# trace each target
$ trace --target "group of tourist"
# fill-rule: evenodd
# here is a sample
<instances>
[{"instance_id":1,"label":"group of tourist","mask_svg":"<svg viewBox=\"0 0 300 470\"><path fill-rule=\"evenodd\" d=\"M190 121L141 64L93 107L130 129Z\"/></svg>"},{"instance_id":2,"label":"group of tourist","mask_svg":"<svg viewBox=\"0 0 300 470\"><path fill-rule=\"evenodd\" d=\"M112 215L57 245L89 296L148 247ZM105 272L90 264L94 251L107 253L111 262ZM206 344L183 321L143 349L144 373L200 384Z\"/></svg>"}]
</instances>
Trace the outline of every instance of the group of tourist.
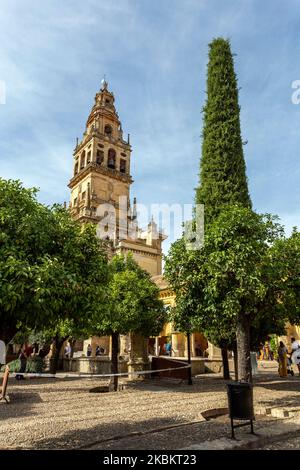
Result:
<instances>
[{"instance_id":1,"label":"group of tourist","mask_svg":"<svg viewBox=\"0 0 300 470\"><path fill-rule=\"evenodd\" d=\"M291 340L291 351L289 352L283 341L280 341L278 349L278 361L279 365L278 372L281 377L287 377L288 373L294 374L293 370L291 366L294 364L297 366L300 376L300 345L298 341L293 337Z\"/></svg>"},{"instance_id":2,"label":"group of tourist","mask_svg":"<svg viewBox=\"0 0 300 470\"><path fill-rule=\"evenodd\" d=\"M261 360L274 360L274 353L272 350L269 342L264 343L266 344L262 344L259 350L258 356L257 358Z\"/></svg>"},{"instance_id":3,"label":"group of tourist","mask_svg":"<svg viewBox=\"0 0 300 470\"><path fill-rule=\"evenodd\" d=\"M105 355L105 349L102 347L98 345L97 344L95 351L95 356ZM92 355L92 348L91 344L88 344L87 351L87 357L91 357Z\"/></svg>"},{"instance_id":4,"label":"group of tourist","mask_svg":"<svg viewBox=\"0 0 300 470\"><path fill-rule=\"evenodd\" d=\"M27 359L34 355L38 354L38 347L36 343L32 345L26 343L23 345L21 345L18 351L17 356L20 362L20 371L19 369L20 375L19 374L16 375L16 379L19 380L24 379L24 376L22 375L21 374L26 372Z\"/></svg>"}]
</instances>

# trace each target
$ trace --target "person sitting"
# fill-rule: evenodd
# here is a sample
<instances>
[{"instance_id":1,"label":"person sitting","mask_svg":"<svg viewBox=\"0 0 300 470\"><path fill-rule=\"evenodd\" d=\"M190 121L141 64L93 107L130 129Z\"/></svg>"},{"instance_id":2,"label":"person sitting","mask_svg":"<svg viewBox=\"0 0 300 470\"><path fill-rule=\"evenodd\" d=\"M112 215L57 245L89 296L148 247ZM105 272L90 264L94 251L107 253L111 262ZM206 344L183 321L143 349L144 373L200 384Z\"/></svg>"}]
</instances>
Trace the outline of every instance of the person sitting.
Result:
<instances>
[{"instance_id":1,"label":"person sitting","mask_svg":"<svg viewBox=\"0 0 300 470\"><path fill-rule=\"evenodd\" d=\"M92 348L90 344L89 344L87 348L87 357L90 357L92 353Z\"/></svg>"}]
</instances>

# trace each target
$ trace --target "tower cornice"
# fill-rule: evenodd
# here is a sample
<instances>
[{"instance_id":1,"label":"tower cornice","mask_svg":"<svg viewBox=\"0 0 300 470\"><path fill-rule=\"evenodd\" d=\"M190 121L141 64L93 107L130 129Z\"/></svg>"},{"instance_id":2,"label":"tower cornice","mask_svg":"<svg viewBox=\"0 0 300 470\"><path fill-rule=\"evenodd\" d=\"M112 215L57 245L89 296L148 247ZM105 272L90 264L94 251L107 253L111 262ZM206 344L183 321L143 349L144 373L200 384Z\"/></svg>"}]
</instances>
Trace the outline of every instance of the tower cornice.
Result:
<instances>
[{"instance_id":1,"label":"tower cornice","mask_svg":"<svg viewBox=\"0 0 300 470\"><path fill-rule=\"evenodd\" d=\"M82 181L82 179L91 173L97 173L105 175L117 180L130 184L134 181L130 175L123 174L113 169L107 168L100 165L94 162L90 162L87 166L74 176L69 182L68 186L71 190L75 186Z\"/></svg>"}]
</instances>

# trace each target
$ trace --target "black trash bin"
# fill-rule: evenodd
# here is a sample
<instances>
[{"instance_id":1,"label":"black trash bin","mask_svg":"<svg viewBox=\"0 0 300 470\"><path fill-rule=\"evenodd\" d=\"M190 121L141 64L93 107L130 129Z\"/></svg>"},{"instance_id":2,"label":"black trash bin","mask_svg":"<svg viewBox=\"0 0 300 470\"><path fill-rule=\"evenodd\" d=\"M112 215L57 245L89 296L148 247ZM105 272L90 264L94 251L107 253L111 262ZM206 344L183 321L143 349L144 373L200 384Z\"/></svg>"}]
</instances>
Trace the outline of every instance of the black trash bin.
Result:
<instances>
[{"instance_id":1,"label":"black trash bin","mask_svg":"<svg viewBox=\"0 0 300 470\"><path fill-rule=\"evenodd\" d=\"M251 425L251 433L254 434L253 425L254 416L253 399L253 388L252 384L243 382L233 382L227 384L227 389L229 410L229 414L231 421L232 438L234 438L234 428L235 428L247 425ZM246 420L247 422L240 424L234 425L233 421L234 419L241 420Z\"/></svg>"}]
</instances>

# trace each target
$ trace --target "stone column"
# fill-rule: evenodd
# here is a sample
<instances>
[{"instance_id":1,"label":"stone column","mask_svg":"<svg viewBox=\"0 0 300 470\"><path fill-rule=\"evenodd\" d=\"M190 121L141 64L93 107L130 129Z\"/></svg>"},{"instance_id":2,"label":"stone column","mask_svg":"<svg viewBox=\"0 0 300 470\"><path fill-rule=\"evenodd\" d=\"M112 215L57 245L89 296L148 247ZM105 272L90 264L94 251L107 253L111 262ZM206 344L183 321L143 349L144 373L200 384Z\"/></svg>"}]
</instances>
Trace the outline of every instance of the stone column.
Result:
<instances>
[{"instance_id":1,"label":"stone column","mask_svg":"<svg viewBox=\"0 0 300 470\"><path fill-rule=\"evenodd\" d=\"M172 356L178 357L179 355L178 335L178 334L179 333L172 333L172 347L173 351L171 352L171 356L174 355Z\"/></svg>"},{"instance_id":2,"label":"stone column","mask_svg":"<svg viewBox=\"0 0 300 470\"><path fill-rule=\"evenodd\" d=\"M190 336L190 343L191 357L194 357L195 355L194 340L194 336L192 333ZM185 334L183 334L184 338L184 357L187 358L188 358L188 344L187 335Z\"/></svg>"},{"instance_id":3,"label":"stone column","mask_svg":"<svg viewBox=\"0 0 300 470\"><path fill-rule=\"evenodd\" d=\"M131 344L128 365L128 372L140 371L145 370L149 370L148 345L148 339L139 334L134 333L130 333ZM129 375L129 380L137 380L137 378L141 378L141 376Z\"/></svg>"},{"instance_id":4,"label":"stone column","mask_svg":"<svg viewBox=\"0 0 300 470\"><path fill-rule=\"evenodd\" d=\"M177 357L187 357L187 349L186 342L187 344L186 335L183 333L177 333L176 341L177 343L177 351L176 353ZM174 350L176 351L175 347Z\"/></svg>"},{"instance_id":5,"label":"stone column","mask_svg":"<svg viewBox=\"0 0 300 470\"><path fill-rule=\"evenodd\" d=\"M221 349L213 345L212 343L208 342L208 352L209 354L208 359L217 360L222 360L222 358Z\"/></svg>"},{"instance_id":6,"label":"stone column","mask_svg":"<svg viewBox=\"0 0 300 470\"><path fill-rule=\"evenodd\" d=\"M124 355L128 355L129 343L128 345L129 341L128 335L120 335L120 348L119 355L124 356Z\"/></svg>"},{"instance_id":7,"label":"stone column","mask_svg":"<svg viewBox=\"0 0 300 470\"><path fill-rule=\"evenodd\" d=\"M159 356L160 347L159 342L159 337L155 337L155 355L158 356Z\"/></svg>"},{"instance_id":8,"label":"stone column","mask_svg":"<svg viewBox=\"0 0 300 470\"><path fill-rule=\"evenodd\" d=\"M98 337L93 336L91 339L91 344L90 342L92 349L92 351L91 356L93 357L95 356L96 348L96 347L98 343Z\"/></svg>"}]
</instances>

